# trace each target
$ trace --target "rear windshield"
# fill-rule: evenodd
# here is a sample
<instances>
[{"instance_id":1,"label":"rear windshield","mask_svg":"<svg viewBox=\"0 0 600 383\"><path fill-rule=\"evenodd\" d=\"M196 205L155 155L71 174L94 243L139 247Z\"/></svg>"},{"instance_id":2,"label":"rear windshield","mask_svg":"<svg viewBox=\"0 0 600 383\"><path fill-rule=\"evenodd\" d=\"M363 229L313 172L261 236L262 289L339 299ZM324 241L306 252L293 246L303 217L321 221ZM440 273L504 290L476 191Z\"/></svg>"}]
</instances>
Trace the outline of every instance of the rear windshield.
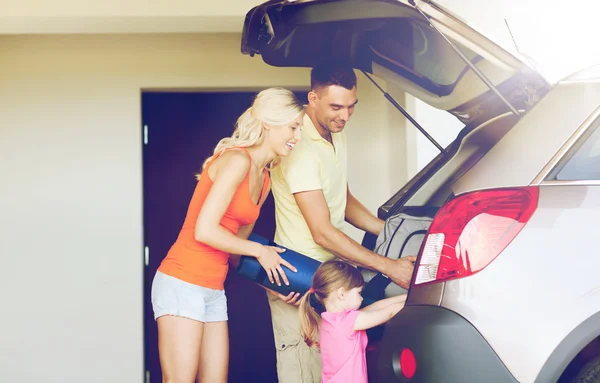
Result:
<instances>
[{"instance_id":1,"label":"rear windshield","mask_svg":"<svg viewBox=\"0 0 600 383\"><path fill-rule=\"evenodd\" d=\"M366 34L373 61L393 71L401 73L424 88L438 95L447 95L452 92L457 82L466 72L469 68L447 42L432 27L418 21L409 19L389 19L379 28ZM474 64L481 58L466 47L455 43L466 57Z\"/></svg>"}]
</instances>

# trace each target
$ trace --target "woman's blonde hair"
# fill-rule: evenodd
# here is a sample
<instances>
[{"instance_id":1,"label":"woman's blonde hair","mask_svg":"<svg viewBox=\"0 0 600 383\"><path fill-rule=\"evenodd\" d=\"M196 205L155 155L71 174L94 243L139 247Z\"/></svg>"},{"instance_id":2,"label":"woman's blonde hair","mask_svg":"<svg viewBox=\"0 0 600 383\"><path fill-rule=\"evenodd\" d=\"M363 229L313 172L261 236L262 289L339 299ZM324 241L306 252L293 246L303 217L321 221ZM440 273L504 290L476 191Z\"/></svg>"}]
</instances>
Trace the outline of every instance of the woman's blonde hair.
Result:
<instances>
[{"instance_id":1,"label":"woman's blonde hair","mask_svg":"<svg viewBox=\"0 0 600 383\"><path fill-rule=\"evenodd\" d=\"M203 170L209 162L229 148L236 147L250 147L262 143L264 136L263 124L267 124L271 126L284 126L291 123L304 111L304 107L290 90L278 87L266 89L258 93L255 98L252 105L237 120L232 136L221 139L216 146L212 155L205 160L202 167Z\"/></svg>"},{"instance_id":2,"label":"woman's blonde hair","mask_svg":"<svg viewBox=\"0 0 600 383\"><path fill-rule=\"evenodd\" d=\"M343 261L336 259L332 259L321 264L315 273L312 280L312 288L302 297L299 308L300 316L300 326L301 334L309 346L318 345L318 332L320 321L320 314L325 311L324 302L331 293L341 288L348 290L365 285L364 278L357 268Z\"/></svg>"}]
</instances>

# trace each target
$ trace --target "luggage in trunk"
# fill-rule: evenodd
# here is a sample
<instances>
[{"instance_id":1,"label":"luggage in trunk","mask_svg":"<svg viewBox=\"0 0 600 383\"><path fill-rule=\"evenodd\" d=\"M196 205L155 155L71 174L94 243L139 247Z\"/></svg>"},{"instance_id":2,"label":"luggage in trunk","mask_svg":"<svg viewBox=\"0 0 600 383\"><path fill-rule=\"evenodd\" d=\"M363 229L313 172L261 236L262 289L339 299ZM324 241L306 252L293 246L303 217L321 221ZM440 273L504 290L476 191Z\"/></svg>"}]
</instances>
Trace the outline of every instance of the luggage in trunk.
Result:
<instances>
[{"instance_id":1,"label":"luggage in trunk","mask_svg":"<svg viewBox=\"0 0 600 383\"><path fill-rule=\"evenodd\" d=\"M432 220L430 217L420 217L399 213L388 218L385 223L384 228L378 237L376 242L374 251L383 256L394 259L406 256L417 256L426 234ZM386 276L380 273L371 270L363 269L361 271L367 283L364 289L364 295L380 299L407 293L407 291L394 283Z\"/></svg>"}]
</instances>

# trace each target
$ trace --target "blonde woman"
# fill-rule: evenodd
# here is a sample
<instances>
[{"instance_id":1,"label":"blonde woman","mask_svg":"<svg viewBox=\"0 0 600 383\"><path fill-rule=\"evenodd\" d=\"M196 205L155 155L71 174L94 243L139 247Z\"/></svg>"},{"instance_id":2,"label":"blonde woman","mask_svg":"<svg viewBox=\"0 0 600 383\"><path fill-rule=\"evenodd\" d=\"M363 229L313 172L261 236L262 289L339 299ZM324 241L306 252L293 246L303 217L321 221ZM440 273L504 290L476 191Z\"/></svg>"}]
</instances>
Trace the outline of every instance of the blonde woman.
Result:
<instances>
[{"instance_id":1,"label":"blonde woman","mask_svg":"<svg viewBox=\"0 0 600 383\"><path fill-rule=\"evenodd\" d=\"M229 348L228 344L227 307L224 284L228 268L229 254L242 254L256 257L267 273L271 282L289 284L283 266L295 272L295 268L279 256L283 249L266 246L247 240L270 189L269 168L275 164L279 157L288 155L299 140L304 113L303 107L289 90L278 88L271 88L258 93L251 107L239 117L233 136L220 140L211 156L205 161L189 206L180 234L159 267L152 284L152 304L158 328L160 362L163 374L163 382L181 382L226 383L227 377Z\"/></svg>"}]
</instances>

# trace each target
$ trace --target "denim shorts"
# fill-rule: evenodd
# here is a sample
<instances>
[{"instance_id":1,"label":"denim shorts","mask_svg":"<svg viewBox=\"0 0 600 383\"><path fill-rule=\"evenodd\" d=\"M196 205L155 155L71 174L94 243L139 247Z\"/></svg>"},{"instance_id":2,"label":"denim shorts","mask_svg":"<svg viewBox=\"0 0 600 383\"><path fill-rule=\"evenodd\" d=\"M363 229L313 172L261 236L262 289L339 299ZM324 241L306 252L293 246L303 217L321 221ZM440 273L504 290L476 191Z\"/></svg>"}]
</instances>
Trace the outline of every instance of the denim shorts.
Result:
<instances>
[{"instance_id":1,"label":"denim shorts","mask_svg":"<svg viewBox=\"0 0 600 383\"><path fill-rule=\"evenodd\" d=\"M155 320L160 317L166 315L170 315L183 317L203 322L219 322L228 320L227 309L227 300L224 290L216 290L203 287L186 282L157 271L152 284L151 297Z\"/></svg>"}]
</instances>

